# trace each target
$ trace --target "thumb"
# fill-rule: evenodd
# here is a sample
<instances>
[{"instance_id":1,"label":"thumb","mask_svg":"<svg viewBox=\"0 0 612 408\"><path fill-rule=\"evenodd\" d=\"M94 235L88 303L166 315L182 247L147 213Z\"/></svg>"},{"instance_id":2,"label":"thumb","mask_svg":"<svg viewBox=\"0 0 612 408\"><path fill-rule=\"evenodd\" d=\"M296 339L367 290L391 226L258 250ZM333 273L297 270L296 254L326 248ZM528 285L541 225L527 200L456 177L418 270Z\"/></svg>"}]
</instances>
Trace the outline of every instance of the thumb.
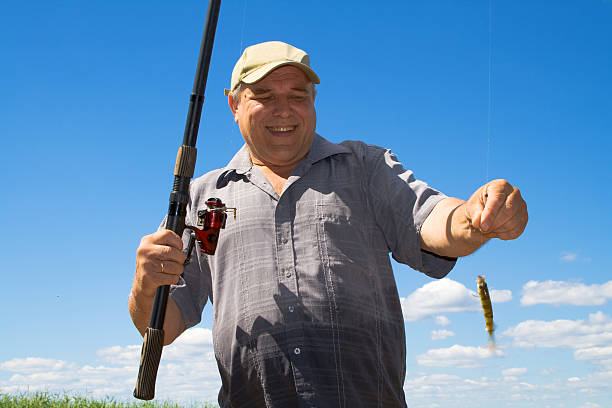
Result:
<instances>
[{"instance_id":1,"label":"thumb","mask_svg":"<svg viewBox=\"0 0 612 408\"><path fill-rule=\"evenodd\" d=\"M487 197L485 190L485 186L483 186L475 191L466 204L466 216L473 228L480 229L481 227L481 221L482 215L484 210Z\"/></svg>"}]
</instances>

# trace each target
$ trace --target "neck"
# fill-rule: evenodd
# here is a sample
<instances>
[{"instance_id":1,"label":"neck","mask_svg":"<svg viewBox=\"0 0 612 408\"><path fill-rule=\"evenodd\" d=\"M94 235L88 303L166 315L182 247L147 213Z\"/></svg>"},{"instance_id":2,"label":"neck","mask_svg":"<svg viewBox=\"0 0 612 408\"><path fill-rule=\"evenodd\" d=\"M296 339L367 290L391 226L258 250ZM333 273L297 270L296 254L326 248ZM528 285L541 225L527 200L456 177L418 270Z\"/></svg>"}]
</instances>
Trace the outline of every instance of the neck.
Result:
<instances>
[{"instance_id":1,"label":"neck","mask_svg":"<svg viewBox=\"0 0 612 408\"><path fill-rule=\"evenodd\" d=\"M252 164L260 169L265 174L269 174L271 173L279 177L287 179L291 174L294 169L301 161L305 159L305 156L294 162L287 164L282 165L278 165L271 163L267 162L256 157L250 152L250 156Z\"/></svg>"},{"instance_id":2,"label":"neck","mask_svg":"<svg viewBox=\"0 0 612 408\"><path fill-rule=\"evenodd\" d=\"M254 164L255 167L259 168L275 191L280 196L289 177L295 165L290 168L272 168L268 166L262 165Z\"/></svg>"},{"instance_id":3,"label":"neck","mask_svg":"<svg viewBox=\"0 0 612 408\"><path fill-rule=\"evenodd\" d=\"M273 174L276 176L286 179L290 176L292 172L296 165L282 166L274 166L268 165L261 163L252 163L257 167L265 174Z\"/></svg>"},{"instance_id":4,"label":"neck","mask_svg":"<svg viewBox=\"0 0 612 408\"><path fill-rule=\"evenodd\" d=\"M304 158L301 159L294 163L283 165L274 165L263 161L256 158L251 155L251 160L254 166L260 169L275 191L280 196L287 181L294 169Z\"/></svg>"}]
</instances>

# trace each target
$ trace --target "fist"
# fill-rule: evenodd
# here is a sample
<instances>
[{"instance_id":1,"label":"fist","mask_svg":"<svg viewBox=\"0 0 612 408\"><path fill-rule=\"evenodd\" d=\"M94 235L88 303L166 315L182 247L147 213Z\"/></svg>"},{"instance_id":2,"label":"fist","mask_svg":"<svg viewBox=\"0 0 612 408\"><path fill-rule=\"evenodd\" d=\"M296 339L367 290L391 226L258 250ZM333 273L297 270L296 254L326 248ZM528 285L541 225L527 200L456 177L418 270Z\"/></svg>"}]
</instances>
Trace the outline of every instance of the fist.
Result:
<instances>
[{"instance_id":1,"label":"fist","mask_svg":"<svg viewBox=\"0 0 612 408\"><path fill-rule=\"evenodd\" d=\"M467 212L466 216L471 223L472 227L478 229L488 238L498 238L504 240L510 240L519 237L525 229L528 219L527 205L521 196L519 189L513 186L505 180L499 179L490 182L479 188L470 198L467 202L465 207Z\"/></svg>"},{"instance_id":2,"label":"fist","mask_svg":"<svg viewBox=\"0 0 612 408\"><path fill-rule=\"evenodd\" d=\"M136 271L133 286L133 290L146 296L154 296L156 290L159 286L175 284L179 281L179 276L183 271L183 266L186 256L182 251L183 244L181 238L173 231L162 229L150 235L143 237L137 250L136 263Z\"/></svg>"}]
</instances>

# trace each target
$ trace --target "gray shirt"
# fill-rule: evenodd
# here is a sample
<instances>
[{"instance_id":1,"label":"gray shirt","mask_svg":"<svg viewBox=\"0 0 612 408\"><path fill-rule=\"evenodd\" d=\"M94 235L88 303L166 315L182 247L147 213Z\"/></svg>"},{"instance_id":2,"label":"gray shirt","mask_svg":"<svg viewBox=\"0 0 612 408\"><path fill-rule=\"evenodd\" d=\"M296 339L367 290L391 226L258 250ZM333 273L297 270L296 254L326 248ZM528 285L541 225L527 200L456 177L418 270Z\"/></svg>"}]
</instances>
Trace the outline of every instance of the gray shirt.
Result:
<instances>
[{"instance_id":1,"label":"gray shirt","mask_svg":"<svg viewBox=\"0 0 612 408\"><path fill-rule=\"evenodd\" d=\"M426 217L443 195L415 178L389 150L352 141L334 144L316 135L310 153L294 170L279 197L260 170L252 165L245 145L225 168L213 171L193 181L186 222L194 224L197 211L204 208L208 197L218 197L229 207L237 207L237 219L228 216L225 230L221 231L216 254L208 257L196 251L180 282L172 287L170 294L179 307L188 328L198 323L208 298L213 304L213 343L222 381L219 397L220 407L404 407L405 345L404 321L389 256L435 278L442 278L453 268L455 260L436 256L421 250L419 231Z\"/></svg>"}]
</instances>

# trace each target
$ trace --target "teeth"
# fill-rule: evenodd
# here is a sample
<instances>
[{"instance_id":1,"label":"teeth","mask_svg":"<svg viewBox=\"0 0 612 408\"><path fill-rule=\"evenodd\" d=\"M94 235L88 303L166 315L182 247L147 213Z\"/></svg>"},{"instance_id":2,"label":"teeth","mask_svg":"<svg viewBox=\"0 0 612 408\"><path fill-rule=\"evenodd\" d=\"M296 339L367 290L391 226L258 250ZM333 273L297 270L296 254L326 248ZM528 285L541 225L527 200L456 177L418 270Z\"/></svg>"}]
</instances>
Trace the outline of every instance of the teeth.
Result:
<instances>
[{"instance_id":1,"label":"teeth","mask_svg":"<svg viewBox=\"0 0 612 408\"><path fill-rule=\"evenodd\" d=\"M294 129L293 125L292 127L270 127L269 129L272 131L277 132L281 132L290 131Z\"/></svg>"}]
</instances>

